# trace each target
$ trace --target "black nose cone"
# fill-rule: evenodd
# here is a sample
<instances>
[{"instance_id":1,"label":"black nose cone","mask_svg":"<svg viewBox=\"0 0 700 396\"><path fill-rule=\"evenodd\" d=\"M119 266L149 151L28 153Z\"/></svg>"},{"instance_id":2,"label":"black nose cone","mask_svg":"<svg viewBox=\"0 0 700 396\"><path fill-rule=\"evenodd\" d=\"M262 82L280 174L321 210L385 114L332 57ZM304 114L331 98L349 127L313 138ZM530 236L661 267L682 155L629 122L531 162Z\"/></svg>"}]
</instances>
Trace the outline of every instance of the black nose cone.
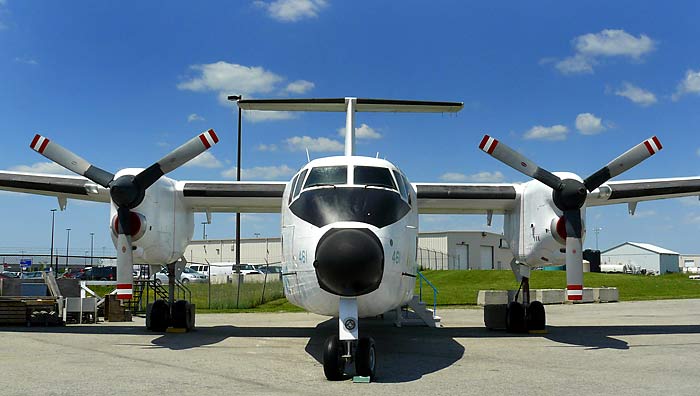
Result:
<instances>
[{"instance_id":1,"label":"black nose cone","mask_svg":"<svg viewBox=\"0 0 700 396\"><path fill-rule=\"evenodd\" d=\"M317 277L321 288L326 291L340 296L357 296L369 293L377 289L382 279L384 263L384 255L381 243L374 233L366 229L347 228L349 229L333 229L327 232L320 240L317 247L314 265Z\"/></svg>"}]
</instances>

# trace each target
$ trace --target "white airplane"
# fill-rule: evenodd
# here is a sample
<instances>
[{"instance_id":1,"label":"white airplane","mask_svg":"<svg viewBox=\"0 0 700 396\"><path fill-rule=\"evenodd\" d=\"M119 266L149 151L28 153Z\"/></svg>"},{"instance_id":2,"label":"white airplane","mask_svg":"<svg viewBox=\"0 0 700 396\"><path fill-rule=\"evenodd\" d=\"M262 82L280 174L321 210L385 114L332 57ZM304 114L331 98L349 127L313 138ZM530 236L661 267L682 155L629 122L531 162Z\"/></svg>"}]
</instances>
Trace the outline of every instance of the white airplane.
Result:
<instances>
[{"instance_id":1,"label":"white airplane","mask_svg":"<svg viewBox=\"0 0 700 396\"><path fill-rule=\"evenodd\" d=\"M522 297L509 305L506 314L507 329L514 332L545 328L545 309L539 301L529 301L530 268L567 263L567 299L581 300L583 283L581 243L585 235L585 209L590 206L629 203L631 213L638 201L696 195L700 195L700 177L622 181L607 181L661 150L662 146L655 136L639 144L584 180L572 173L550 173L493 138L485 135L479 148L535 180L523 183L411 183L403 172L389 161L354 155L355 112L458 112L463 103L348 98L239 100L238 105L245 110L276 111L334 111L346 113L345 155L310 160L289 182L178 181L163 176L219 142L213 130L202 133L146 169L124 169L114 174L100 169L39 134L31 143L32 149L81 176L77 177L0 171L0 189L58 197L62 209L68 198L111 203L110 224L118 254L117 286L119 299L130 299L132 290L132 262L155 265L173 263L181 257L193 234L195 212L217 212L282 213L283 279L286 296L292 303L312 312L338 318L339 332L324 342L324 375L330 380L342 379L353 362L358 375L373 377L376 371L376 353L373 339L359 336L359 318L375 316L403 306L412 298L417 270L418 214L486 214L489 224L494 213L505 215L504 233L515 258L511 266L522 287ZM149 328L160 331L170 326L192 328L194 315L188 302L160 300L153 305L147 320Z\"/></svg>"}]
</instances>

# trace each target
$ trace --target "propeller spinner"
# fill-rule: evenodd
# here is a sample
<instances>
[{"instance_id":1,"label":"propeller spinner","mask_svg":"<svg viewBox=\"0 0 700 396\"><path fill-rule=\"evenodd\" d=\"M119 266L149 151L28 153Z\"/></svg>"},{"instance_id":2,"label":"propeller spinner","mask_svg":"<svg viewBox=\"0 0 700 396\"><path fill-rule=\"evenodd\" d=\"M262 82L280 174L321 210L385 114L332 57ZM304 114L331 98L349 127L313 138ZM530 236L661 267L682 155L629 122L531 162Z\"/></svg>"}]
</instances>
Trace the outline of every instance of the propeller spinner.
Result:
<instances>
[{"instance_id":1,"label":"propeller spinner","mask_svg":"<svg viewBox=\"0 0 700 396\"><path fill-rule=\"evenodd\" d=\"M115 175L91 164L84 159L45 137L37 134L29 146L34 150L65 168L109 189L111 199L117 208L119 225L117 239L117 298L122 299L131 299L133 287L132 271L133 265L133 253L131 219L132 215L131 209L137 207L143 200L145 196L145 191L161 177L189 161L216 144L219 140L213 129L200 134L174 150L146 169L136 175L124 175L115 179Z\"/></svg>"},{"instance_id":2,"label":"propeller spinner","mask_svg":"<svg viewBox=\"0 0 700 396\"><path fill-rule=\"evenodd\" d=\"M567 300L581 300L583 295L583 269L582 238L583 228L581 216L581 209L585 204L587 193L591 192L610 179L628 170L661 150L662 146L658 138L654 136L635 146L615 159L599 170L588 177L583 182L573 179L562 179L537 165L519 153L492 137L485 135L479 146L481 150L516 170L552 188L552 195L554 203L563 213L566 232L566 242Z\"/></svg>"}]
</instances>

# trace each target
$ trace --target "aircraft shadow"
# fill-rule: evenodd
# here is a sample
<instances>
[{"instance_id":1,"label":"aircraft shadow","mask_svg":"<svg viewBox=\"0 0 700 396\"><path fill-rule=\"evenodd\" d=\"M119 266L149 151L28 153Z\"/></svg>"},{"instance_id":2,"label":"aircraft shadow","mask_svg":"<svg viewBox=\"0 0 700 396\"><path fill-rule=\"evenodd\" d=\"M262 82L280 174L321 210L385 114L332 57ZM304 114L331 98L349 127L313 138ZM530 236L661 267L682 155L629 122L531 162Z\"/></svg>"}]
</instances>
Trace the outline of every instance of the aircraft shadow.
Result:
<instances>
[{"instance_id":1,"label":"aircraft shadow","mask_svg":"<svg viewBox=\"0 0 700 396\"><path fill-rule=\"evenodd\" d=\"M700 334L700 325L640 325L618 326L547 326L547 335L523 335L489 330L482 327L452 327L437 329L422 327L410 327L396 328L391 322L378 319L362 319L359 335L373 337L376 343L378 368L377 383L399 383L417 380L423 376L449 367L464 356L465 348L457 339L475 339L525 337L543 337L561 346L580 347L591 349L609 349L626 350L631 348L627 342L615 337L638 335L665 335ZM184 350L215 345L229 338L269 337L274 338L308 338L305 351L322 365L323 345L326 338L337 333L337 319L330 318L313 327L238 327L230 325L199 327L194 331L186 334L162 334L151 341L145 348L167 348L173 350ZM141 325L99 326L43 327L1 327L1 332L26 332L64 334L125 335L155 335Z\"/></svg>"}]
</instances>

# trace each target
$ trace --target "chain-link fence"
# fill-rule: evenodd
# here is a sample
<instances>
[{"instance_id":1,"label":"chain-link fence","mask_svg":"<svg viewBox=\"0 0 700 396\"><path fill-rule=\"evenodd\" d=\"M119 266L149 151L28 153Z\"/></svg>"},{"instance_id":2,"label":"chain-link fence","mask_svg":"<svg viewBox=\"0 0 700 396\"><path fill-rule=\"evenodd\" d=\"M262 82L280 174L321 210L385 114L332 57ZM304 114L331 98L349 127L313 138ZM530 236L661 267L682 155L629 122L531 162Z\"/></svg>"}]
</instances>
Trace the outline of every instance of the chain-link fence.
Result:
<instances>
[{"instance_id":1,"label":"chain-link fence","mask_svg":"<svg viewBox=\"0 0 700 396\"><path fill-rule=\"evenodd\" d=\"M430 269L431 270L441 270L456 269L460 268L460 258L450 255L446 253L424 248L418 248L417 261L419 269L424 270Z\"/></svg>"}]
</instances>

